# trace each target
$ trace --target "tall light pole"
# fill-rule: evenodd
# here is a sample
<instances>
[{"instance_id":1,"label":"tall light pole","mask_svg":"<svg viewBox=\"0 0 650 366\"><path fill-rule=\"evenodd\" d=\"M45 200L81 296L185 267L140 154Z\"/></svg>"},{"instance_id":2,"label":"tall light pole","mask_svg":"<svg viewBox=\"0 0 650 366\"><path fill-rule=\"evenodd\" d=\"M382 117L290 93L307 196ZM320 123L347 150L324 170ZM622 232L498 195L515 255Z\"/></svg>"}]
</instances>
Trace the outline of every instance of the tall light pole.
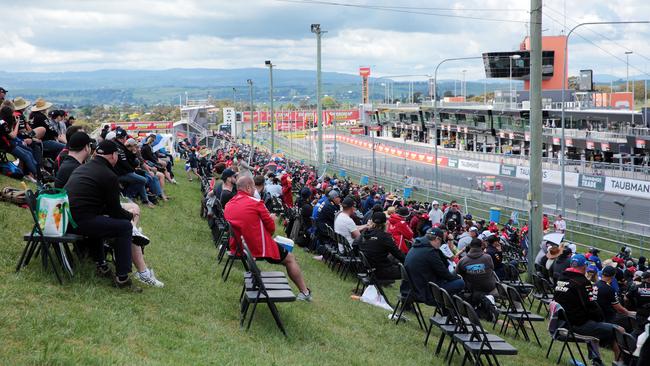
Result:
<instances>
[{"instance_id":1,"label":"tall light pole","mask_svg":"<svg viewBox=\"0 0 650 366\"><path fill-rule=\"evenodd\" d=\"M270 96L270 102L271 124L271 149L272 153L275 153L275 140L274 136L275 124L274 108L273 91L273 65L270 60L266 60L265 65L269 67L270 75L270 86L269 90Z\"/></svg>"},{"instance_id":2,"label":"tall light pole","mask_svg":"<svg viewBox=\"0 0 650 366\"><path fill-rule=\"evenodd\" d=\"M462 70L462 79L461 92L464 99L465 100L467 95L466 86L466 74L467 70Z\"/></svg>"},{"instance_id":3,"label":"tall light pole","mask_svg":"<svg viewBox=\"0 0 650 366\"><path fill-rule=\"evenodd\" d=\"M254 127L253 120L254 114L253 93L253 82L251 79L247 79L247 82L249 86L250 108L250 120L251 134L250 139L251 149L251 153L249 156L249 163L253 154L254 148L253 150L254 144Z\"/></svg>"},{"instance_id":4,"label":"tall light pole","mask_svg":"<svg viewBox=\"0 0 650 366\"><path fill-rule=\"evenodd\" d=\"M517 60L521 58L521 56L517 54L509 56L510 67L509 68L510 75L509 76L509 87L510 91L509 95L510 107L512 109L513 92L512 77L512 60Z\"/></svg>"},{"instance_id":5,"label":"tall light pole","mask_svg":"<svg viewBox=\"0 0 650 366\"><path fill-rule=\"evenodd\" d=\"M565 146L565 92L568 85L565 85L566 81L567 65L567 59L569 39L572 33L578 28L587 25L601 25L624 24L648 24L650 21L607 21L605 22L587 22L578 24L569 31L566 37L564 52L564 62L563 69L561 99L562 99L561 108L561 151L560 155L561 177L560 203L563 216L566 214L565 205L565 158L564 154Z\"/></svg>"},{"instance_id":6,"label":"tall light pole","mask_svg":"<svg viewBox=\"0 0 650 366\"><path fill-rule=\"evenodd\" d=\"M632 51L627 51L625 52L626 58L626 92L629 92L629 55L633 53Z\"/></svg>"},{"instance_id":7,"label":"tall light pole","mask_svg":"<svg viewBox=\"0 0 650 366\"><path fill-rule=\"evenodd\" d=\"M318 137L318 162L319 166L318 168L322 173L323 165L323 138L322 115L321 90L321 36L324 31L322 31L319 24L311 24L311 32L316 34L317 46L317 87L316 91L317 107L317 115Z\"/></svg>"},{"instance_id":8,"label":"tall light pole","mask_svg":"<svg viewBox=\"0 0 650 366\"><path fill-rule=\"evenodd\" d=\"M482 56L476 56L474 57L470 57L452 58L444 59L438 63L434 70L433 87L433 120L435 131L434 135L435 175L435 185L436 189L439 189L438 161L438 127L439 125L437 121L437 75L439 67L444 63L451 61L469 60L482 59Z\"/></svg>"},{"instance_id":9,"label":"tall light pole","mask_svg":"<svg viewBox=\"0 0 650 366\"><path fill-rule=\"evenodd\" d=\"M233 135L235 139L236 142L237 140L237 127L236 112L237 114L236 107L236 88L233 87L232 89L233 93L233 107L235 110L235 120L232 127L233 129Z\"/></svg>"},{"instance_id":10,"label":"tall light pole","mask_svg":"<svg viewBox=\"0 0 650 366\"><path fill-rule=\"evenodd\" d=\"M543 231L542 226L543 203L542 176L542 166L541 162L543 133L542 122L542 45L542 0L531 0L530 25L530 97L530 146L531 152L529 160L530 175L529 180L529 241L527 254L528 262L528 271L529 275L535 274L534 260L542 240Z\"/></svg>"}]
</instances>

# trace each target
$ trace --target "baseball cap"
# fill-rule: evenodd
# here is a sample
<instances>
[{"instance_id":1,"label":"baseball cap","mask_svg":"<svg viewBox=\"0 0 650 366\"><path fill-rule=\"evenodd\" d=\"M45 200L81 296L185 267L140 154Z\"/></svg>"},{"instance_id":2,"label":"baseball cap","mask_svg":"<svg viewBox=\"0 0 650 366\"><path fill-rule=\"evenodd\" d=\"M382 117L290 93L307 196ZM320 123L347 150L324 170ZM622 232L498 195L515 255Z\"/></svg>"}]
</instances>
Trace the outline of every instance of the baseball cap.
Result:
<instances>
[{"instance_id":1,"label":"baseball cap","mask_svg":"<svg viewBox=\"0 0 650 366\"><path fill-rule=\"evenodd\" d=\"M406 207L401 207L397 210L397 214L403 217L405 217L409 216L409 209Z\"/></svg>"},{"instance_id":2,"label":"baseball cap","mask_svg":"<svg viewBox=\"0 0 650 366\"><path fill-rule=\"evenodd\" d=\"M87 133L79 131L78 131L71 136L69 141L68 142L69 149L72 151L80 151L92 141L90 137Z\"/></svg>"},{"instance_id":3,"label":"baseball cap","mask_svg":"<svg viewBox=\"0 0 650 366\"><path fill-rule=\"evenodd\" d=\"M469 231L472 232L478 232L478 228L473 226L469 228Z\"/></svg>"},{"instance_id":4,"label":"baseball cap","mask_svg":"<svg viewBox=\"0 0 650 366\"><path fill-rule=\"evenodd\" d=\"M351 197L346 197L342 202L343 209L344 208L346 208L355 207L356 203L354 199Z\"/></svg>"},{"instance_id":5,"label":"baseball cap","mask_svg":"<svg viewBox=\"0 0 650 366\"><path fill-rule=\"evenodd\" d=\"M386 222L387 221L386 216L383 212L374 212L372 215L372 222L376 224L382 224Z\"/></svg>"},{"instance_id":6,"label":"baseball cap","mask_svg":"<svg viewBox=\"0 0 650 366\"><path fill-rule=\"evenodd\" d=\"M428 230L426 234L426 235L429 240L431 240L436 237L441 238L439 239L444 240L445 235L443 231L437 228L433 228L429 230Z\"/></svg>"},{"instance_id":7,"label":"baseball cap","mask_svg":"<svg viewBox=\"0 0 650 366\"><path fill-rule=\"evenodd\" d=\"M435 200L432 202L432 206L435 205L439 205L439 202Z\"/></svg>"},{"instance_id":8,"label":"baseball cap","mask_svg":"<svg viewBox=\"0 0 650 366\"><path fill-rule=\"evenodd\" d=\"M643 271L642 278L642 279L646 279L650 278L650 271L645 271L644 273Z\"/></svg>"},{"instance_id":9,"label":"baseball cap","mask_svg":"<svg viewBox=\"0 0 650 366\"><path fill-rule=\"evenodd\" d=\"M221 180L224 181L228 178L236 175L236 173L232 170L228 168L223 171L221 176Z\"/></svg>"},{"instance_id":10,"label":"baseball cap","mask_svg":"<svg viewBox=\"0 0 650 366\"><path fill-rule=\"evenodd\" d=\"M330 199L334 199L340 196L338 191L334 190L331 190L328 194L328 198Z\"/></svg>"},{"instance_id":11,"label":"baseball cap","mask_svg":"<svg viewBox=\"0 0 650 366\"><path fill-rule=\"evenodd\" d=\"M605 266L607 267L603 268L602 273L603 276L611 277L615 276L616 272L616 269L610 266Z\"/></svg>"},{"instance_id":12,"label":"baseball cap","mask_svg":"<svg viewBox=\"0 0 650 366\"><path fill-rule=\"evenodd\" d=\"M127 131L121 128L117 128L115 132L116 134L116 138L125 138L128 136Z\"/></svg>"},{"instance_id":13,"label":"baseball cap","mask_svg":"<svg viewBox=\"0 0 650 366\"><path fill-rule=\"evenodd\" d=\"M0 93L6 93L4 94L8 93L8 91L2 87L0 87Z\"/></svg>"},{"instance_id":14,"label":"baseball cap","mask_svg":"<svg viewBox=\"0 0 650 366\"><path fill-rule=\"evenodd\" d=\"M571 258L571 260L570 261L572 266L581 267L585 266L587 263L586 257L584 255L580 254L574 254Z\"/></svg>"},{"instance_id":15,"label":"baseball cap","mask_svg":"<svg viewBox=\"0 0 650 366\"><path fill-rule=\"evenodd\" d=\"M474 217L470 214L466 214L464 218L464 219L468 220L472 220L473 218Z\"/></svg>"},{"instance_id":16,"label":"baseball cap","mask_svg":"<svg viewBox=\"0 0 650 366\"><path fill-rule=\"evenodd\" d=\"M117 152L117 146L114 142L106 140L104 140L98 144L98 146L96 150L96 154L101 155L108 155Z\"/></svg>"},{"instance_id":17,"label":"baseball cap","mask_svg":"<svg viewBox=\"0 0 650 366\"><path fill-rule=\"evenodd\" d=\"M115 131L111 131L106 134L105 140L110 140L108 141L115 139L116 135L116 133Z\"/></svg>"},{"instance_id":18,"label":"baseball cap","mask_svg":"<svg viewBox=\"0 0 650 366\"><path fill-rule=\"evenodd\" d=\"M598 271L598 270L597 266L593 265L590 265L588 266L586 271L589 272L593 272L597 273Z\"/></svg>"}]
</instances>

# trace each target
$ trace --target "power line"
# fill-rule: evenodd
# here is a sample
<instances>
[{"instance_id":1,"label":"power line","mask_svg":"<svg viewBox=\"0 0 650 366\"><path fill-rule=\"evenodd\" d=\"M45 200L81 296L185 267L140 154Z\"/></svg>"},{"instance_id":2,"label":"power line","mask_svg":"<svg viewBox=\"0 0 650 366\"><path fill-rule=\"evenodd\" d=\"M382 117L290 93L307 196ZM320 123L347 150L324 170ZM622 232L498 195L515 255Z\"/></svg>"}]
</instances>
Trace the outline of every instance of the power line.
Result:
<instances>
[{"instance_id":1,"label":"power line","mask_svg":"<svg viewBox=\"0 0 650 366\"><path fill-rule=\"evenodd\" d=\"M453 14L446 14L429 12L418 10L423 8L413 8L413 10L408 9L384 6L368 5L344 3L316 0L277 0L275 1L300 4L325 5L355 8L368 9L390 12L411 14L435 16L441 17L466 19L505 23L514 23L527 24L527 21L523 21L508 19L487 18L475 16L468 16Z\"/></svg>"}]
</instances>

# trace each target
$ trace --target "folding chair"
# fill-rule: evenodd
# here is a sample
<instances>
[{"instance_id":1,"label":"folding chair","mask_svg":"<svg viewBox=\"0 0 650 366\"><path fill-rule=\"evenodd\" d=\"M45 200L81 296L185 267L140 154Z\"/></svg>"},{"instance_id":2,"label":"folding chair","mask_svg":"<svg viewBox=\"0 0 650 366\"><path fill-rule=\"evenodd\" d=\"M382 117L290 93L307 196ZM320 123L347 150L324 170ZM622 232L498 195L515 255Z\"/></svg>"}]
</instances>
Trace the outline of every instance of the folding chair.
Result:
<instances>
[{"instance_id":1,"label":"folding chair","mask_svg":"<svg viewBox=\"0 0 650 366\"><path fill-rule=\"evenodd\" d=\"M72 243L73 245L83 239L83 236L67 233L62 236L50 236L44 235L38 219L36 195L31 190L27 190L25 195L26 201L32 217L34 225L30 233L24 235L23 239L27 242L16 267L16 274L22 268L28 265L33 256L41 255L43 269L47 269L48 261L51 262L53 270L59 283L63 284L62 278L57 269L54 260L50 251L50 246L63 270L67 272L71 278L74 274L73 268L70 262L72 255L68 244Z\"/></svg>"},{"instance_id":2,"label":"folding chair","mask_svg":"<svg viewBox=\"0 0 650 366\"><path fill-rule=\"evenodd\" d=\"M435 309L433 315L429 319L429 325L426 334L424 343L426 347L432 330L434 326L438 327L450 324L448 317L444 314L442 310L443 304L443 300L441 292L441 288L433 282L429 282L429 288L431 292L436 303Z\"/></svg>"},{"instance_id":3,"label":"folding chair","mask_svg":"<svg viewBox=\"0 0 650 366\"><path fill-rule=\"evenodd\" d=\"M242 245L235 240L235 251L233 252L227 251L227 259L223 269L221 275L223 282L226 282L228 278L234 264L236 260L241 260L245 270L248 271L247 263L243 256L242 249ZM233 235L231 226L229 231L231 236Z\"/></svg>"},{"instance_id":4,"label":"folding chair","mask_svg":"<svg viewBox=\"0 0 650 366\"><path fill-rule=\"evenodd\" d=\"M381 281L376 278L376 269L372 267L364 253L361 251L359 251L360 258L362 267L364 272L357 274L358 281L355 289L355 293L362 294L368 286L374 286L377 290L384 298L387 304L392 307L388 298L385 293L383 289L383 284L387 281ZM360 284L362 287L359 293L359 288Z\"/></svg>"},{"instance_id":5,"label":"folding chair","mask_svg":"<svg viewBox=\"0 0 650 366\"><path fill-rule=\"evenodd\" d=\"M631 334L627 333L622 333L616 330L614 330L615 341L617 344L620 352L619 353L618 358L615 359L615 362L623 362L624 365L629 366L637 366L640 357L634 355L636 348L636 340Z\"/></svg>"},{"instance_id":6,"label":"folding chair","mask_svg":"<svg viewBox=\"0 0 650 366\"><path fill-rule=\"evenodd\" d=\"M281 289L274 290L268 289L262 278L261 273L250 253L244 249L243 256L251 275L251 289L246 289L241 299L240 318L240 326L242 328L247 316L250 304L254 304L247 323L246 330L250 328L256 309L258 303L266 303L278 327L286 337L287 334L275 303L296 301L296 296L291 290Z\"/></svg>"},{"instance_id":7,"label":"folding chair","mask_svg":"<svg viewBox=\"0 0 650 366\"><path fill-rule=\"evenodd\" d=\"M415 315L419 325L420 329L424 329L426 327L426 323L418 302L415 296L414 287L407 270L401 263L399 263L402 279L402 281L406 283L409 289L406 294L398 293L398 300L393 312L391 319L395 320L395 324L398 324L402 317L402 315L408 305L412 304ZM397 313L399 308L399 315Z\"/></svg>"},{"instance_id":8,"label":"folding chair","mask_svg":"<svg viewBox=\"0 0 650 366\"><path fill-rule=\"evenodd\" d=\"M451 359L450 354L453 358L453 353L457 351L457 346L453 338L454 335L459 334L468 333L466 326L468 320L463 318L459 313L454 301L447 291L439 287L439 290L447 316L447 324L441 325L439 327L441 334L436 349L435 354L438 356L443 346L446 336L449 336L450 340L445 357L445 361L448 357Z\"/></svg>"},{"instance_id":9,"label":"folding chair","mask_svg":"<svg viewBox=\"0 0 650 366\"><path fill-rule=\"evenodd\" d=\"M598 338L578 334L574 332L573 327L568 318L563 308L559 303L553 302L550 307L551 311L551 319L555 318L558 323L558 327L551 332L551 340L545 357L548 359L553 345L555 341L562 342L562 348L557 360L556 364L559 364L565 349L567 349L570 355L573 364L577 364L576 359L569 343L573 343L578 351L583 364L588 364L580 347L581 342L585 344L589 347L589 343L598 342ZM550 329L550 324L552 324L553 320L549 324L549 331Z\"/></svg>"},{"instance_id":10,"label":"folding chair","mask_svg":"<svg viewBox=\"0 0 650 366\"><path fill-rule=\"evenodd\" d=\"M536 340L540 347L542 346L532 322L544 321L546 317L531 313L525 308L523 299L517 289L511 286L505 286L507 298L509 305L507 313L505 315L505 321L502 325L500 333L506 335L509 324L512 323L515 330L515 337L517 337L520 330L526 341L530 341L529 335L526 329L526 324L529 325Z\"/></svg>"},{"instance_id":11,"label":"folding chair","mask_svg":"<svg viewBox=\"0 0 650 366\"><path fill-rule=\"evenodd\" d=\"M549 305L553 298L553 292L550 288L548 282L540 276L536 274L533 274L532 277L534 288L533 292L528 296L531 312L534 305L534 301L537 300L538 302L538 306L536 312L539 313L543 306L545 308L546 314L545 318L547 318L549 314ZM543 283L546 282L547 284Z\"/></svg>"},{"instance_id":12,"label":"folding chair","mask_svg":"<svg viewBox=\"0 0 650 366\"><path fill-rule=\"evenodd\" d=\"M273 271L271 272L260 272L260 276L265 285L268 290L291 290L288 280L283 272L277 271ZM245 291L255 290L255 284L251 271L244 273L244 283L240 297L240 302L243 297ZM253 257L251 253L242 236L242 241L243 251L248 253L252 259Z\"/></svg>"},{"instance_id":13,"label":"folding chair","mask_svg":"<svg viewBox=\"0 0 650 366\"><path fill-rule=\"evenodd\" d=\"M517 355L517 349L498 336L490 334L484 329L479 318L472 305L463 300L459 297L455 295L456 306L463 317L469 320L466 326L468 333L464 333L454 334L453 339L458 343L460 343L466 352L463 359L462 366L471 357L474 361L474 365L483 365L480 357L484 355L489 365L494 363L489 359L491 358L496 366L500 365L496 355ZM449 361L451 364L451 357Z\"/></svg>"}]
</instances>

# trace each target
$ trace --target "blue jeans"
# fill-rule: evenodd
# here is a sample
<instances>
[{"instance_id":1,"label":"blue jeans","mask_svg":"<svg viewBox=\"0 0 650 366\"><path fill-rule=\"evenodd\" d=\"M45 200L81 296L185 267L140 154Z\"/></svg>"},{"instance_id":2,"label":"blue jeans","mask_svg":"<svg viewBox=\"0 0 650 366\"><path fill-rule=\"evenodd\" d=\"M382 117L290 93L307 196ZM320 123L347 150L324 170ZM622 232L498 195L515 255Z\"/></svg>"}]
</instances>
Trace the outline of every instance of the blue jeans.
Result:
<instances>
[{"instance_id":1,"label":"blue jeans","mask_svg":"<svg viewBox=\"0 0 650 366\"><path fill-rule=\"evenodd\" d=\"M448 292L450 296L460 293L464 290L464 283L463 279L459 278L454 280L442 283L439 284L440 287L444 289Z\"/></svg>"},{"instance_id":2,"label":"blue jeans","mask_svg":"<svg viewBox=\"0 0 650 366\"><path fill-rule=\"evenodd\" d=\"M16 145L11 152L12 156L13 155L21 161L24 165L27 172L25 173L31 174L35 177L37 177L38 173L37 163L32 152L29 148L22 145Z\"/></svg>"},{"instance_id":3,"label":"blue jeans","mask_svg":"<svg viewBox=\"0 0 650 366\"><path fill-rule=\"evenodd\" d=\"M53 140L43 140L42 143L43 151L43 155L55 159L61 151L65 148L65 145L57 141Z\"/></svg>"},{"instance_id":4,"label":"blue jeans","mask_svg":"<svg viewBox=\"0 0 650 366\"><path fill-rule=\"evenodd\" d=\"M123 184L127 185L127 192L131 192L135 195L139 195L143 203L149 203L148 197L146 191L145 185L148 179L133 172L122 175L118 177L118 181Z\"/></svg>"},{"instance_id":5,"label":"blue jeans","mask_svg":"<svg viewBox=\"0 0 650 366\"><path fill-rule=\"evenodd\" d=\"M146 185L151 191L154 195L158 196L162 196L162 190L160 185L160 181L158 180L157 176L153 176L148 173L144 176L147 181Z\"/></svg>"}]
</instances>

